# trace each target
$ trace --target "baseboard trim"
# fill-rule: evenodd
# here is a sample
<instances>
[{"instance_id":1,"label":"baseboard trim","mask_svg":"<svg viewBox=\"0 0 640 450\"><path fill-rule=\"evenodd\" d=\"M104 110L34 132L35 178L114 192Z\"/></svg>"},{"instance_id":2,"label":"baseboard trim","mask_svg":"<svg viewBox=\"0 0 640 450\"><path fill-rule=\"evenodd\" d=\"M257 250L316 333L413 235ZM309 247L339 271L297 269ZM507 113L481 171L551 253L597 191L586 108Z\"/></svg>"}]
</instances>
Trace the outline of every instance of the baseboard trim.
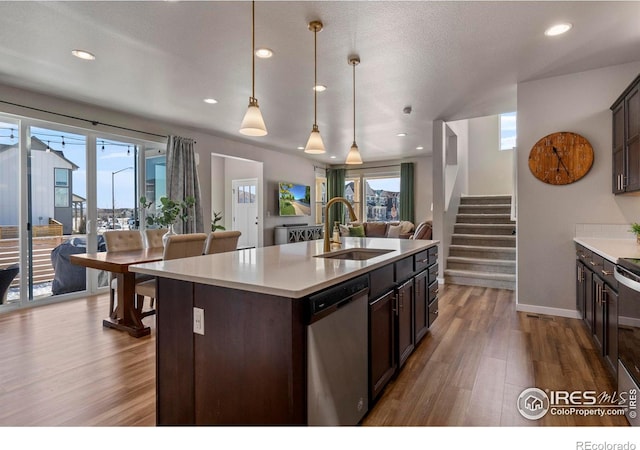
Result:
<instances>
[{"instance_id":1,"label":"baseboard trim","mask_svg":"<svg viewBox=\"0 0 640 450\"><path fill-rule=\"evenodd\" d=\"M523 304L516 304L516 311L524 312L540 314L579 319L581 318L577 310L572 310L557 308Z\"/></svg>"}]
</instances>

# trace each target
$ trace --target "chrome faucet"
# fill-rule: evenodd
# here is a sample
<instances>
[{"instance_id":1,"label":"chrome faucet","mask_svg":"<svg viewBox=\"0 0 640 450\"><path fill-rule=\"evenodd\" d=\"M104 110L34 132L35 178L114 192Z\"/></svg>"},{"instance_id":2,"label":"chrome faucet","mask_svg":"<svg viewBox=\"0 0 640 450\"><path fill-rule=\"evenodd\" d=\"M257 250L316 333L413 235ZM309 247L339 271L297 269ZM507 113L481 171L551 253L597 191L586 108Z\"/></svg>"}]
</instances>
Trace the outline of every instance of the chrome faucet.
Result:
<instances>
[{"instance_id":1,"label":"chrome faucet","mask_svg":"<svg viewBox=\"0 0 640 450\"><path fill-rule=\"evenodd\" d=\"M324 252L329 252L331 248L330 247L330 237L331 231L329 228L329 208L334 204L338 202L344 203L346 205L349 212L351 221L356 221L357 217L351 205L347 199L343 197L334 197L328 201L325 206L325 216L324 239Z\"/></svg>"}]
</instances>

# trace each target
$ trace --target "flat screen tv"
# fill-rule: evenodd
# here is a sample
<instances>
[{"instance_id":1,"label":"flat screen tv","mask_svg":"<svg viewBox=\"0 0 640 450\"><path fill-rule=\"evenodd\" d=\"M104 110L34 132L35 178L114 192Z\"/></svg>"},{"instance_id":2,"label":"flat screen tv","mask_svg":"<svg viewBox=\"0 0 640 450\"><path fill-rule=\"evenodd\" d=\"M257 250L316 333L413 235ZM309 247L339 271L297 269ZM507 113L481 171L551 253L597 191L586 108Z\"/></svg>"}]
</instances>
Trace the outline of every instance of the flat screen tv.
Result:
<instances>
[{"instance_id":1,"label":"flat screen tv","mask_svg":"<svg viewBox=\"0 0 640 450\"><path fill-rule=\"evenodd\" d=\"M307 186L293 183L281 182L279 184L279 216L311 216L310 191L310 186Z\"/></svg>"}]
</instances>

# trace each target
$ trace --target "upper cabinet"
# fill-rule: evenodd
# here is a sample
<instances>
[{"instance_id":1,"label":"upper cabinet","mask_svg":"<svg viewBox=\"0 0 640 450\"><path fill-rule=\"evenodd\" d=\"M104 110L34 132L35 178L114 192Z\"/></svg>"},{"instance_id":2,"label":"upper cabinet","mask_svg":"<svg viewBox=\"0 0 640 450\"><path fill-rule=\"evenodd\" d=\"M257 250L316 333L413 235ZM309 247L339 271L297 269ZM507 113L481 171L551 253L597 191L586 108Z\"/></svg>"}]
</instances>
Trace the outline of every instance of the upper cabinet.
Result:
<instances>
[{"instance_id":1,"label":"upper cabinet","mask_svg":"<svg viewBox=\"0 0 640 450\"><path fill-rule=\"evenodd\" d=\"M613 128L612 139L613 163L612 190L614 194L640 191L640 74L624 91L611 107Z\"/></svg>"}]
</instances>

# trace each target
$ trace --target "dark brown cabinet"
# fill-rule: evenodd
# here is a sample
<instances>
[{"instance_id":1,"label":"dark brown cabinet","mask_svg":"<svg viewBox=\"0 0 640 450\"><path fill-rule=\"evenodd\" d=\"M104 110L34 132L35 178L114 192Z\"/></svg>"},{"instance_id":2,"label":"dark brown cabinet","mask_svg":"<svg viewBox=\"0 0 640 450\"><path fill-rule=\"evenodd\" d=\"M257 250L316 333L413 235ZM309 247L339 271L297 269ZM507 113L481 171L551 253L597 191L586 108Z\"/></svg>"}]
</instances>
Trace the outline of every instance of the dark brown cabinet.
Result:
<instances>
[{"instance_id":1,"label":"dark brown cabinet","mask_svg":"<svg viewBox=\"0 0 640 450\"><path fill-rule=\"evenodd\" d=\"M618 303L617 282L614 276L614 264L596 253L577 244L576 249L576 307L588 328L591 334L592 340L597 349L614 378L617 372L618 344L617 340L618 326Z\"/></svg>"},{"instance_id":2,"label":"dark brown cabinet","mask_svg":"<svg viewBox=\"0 0 640 450\"><path fill-rule=\"evenodd\" d=\"M604 356L610 370L613 374L617 374L618 360L618 293L612 289L609 285L605 285L603 296L603 307L605 310L606 323L605 321L605 341L606 345L604 349Z\"/></svg>"},{"instance_id":3,"label":"dark brown cabinet","mask_svg":"<svg viewBox=\"0 0 640 450\"><path fill-rule=\"evenodd\" d=\"M428 275L428 271L425 270L414 277L414 342L417 344L426 334L429 327L429 296Z\"/></svg>"},{"instance_id":4,"label":"dark brown cabinet","mask_svg":"<svg viewBox=\"0 0 640 450\"><path fill-rule=\"evenodd\" d=\"M612 113L612 145L613 165L612 190L614 194L620 194L628 192L635 192L640 190L640 75L624 91L611 107Z\"/></svg>"},{"instance_id":5,"label":"dark brown cabinet","mask_svg":"<svg viewBox=\"0 0 640 450\"><path fill-rule=\"evenodd\" d=\"M401 368L414 349L414 328L413 324L414 316L413 311L414 295L414 283L412 278L397 288L397 318L397 341L398 367Z\"/></svg>"},{"instance_id":6,"label":"dark brown cabinet","mask_svg":"<svg viewBox=\"0 0 640 450\"><path fill-rule=\"evenodd\" d=\"M394 291L391 291L370 303L369 308L369 316L370 338L369 342L371 386L370 391L370 397L371 401L376 399L393 376L396 370L395 345L395 301L396 297Z\"/></svg>"},{"instance_id":7,"label":"dark brown cabinet","mask_svg":"<svg viewBox=\"0 0 640 450\"><path fill-rule=\"evenodd\" d=\"M370 403L374 403L390 380L397 374L414 350L416 345L422 340L438 315L437 247L433 246L410 257L399 260L394 263L372 271L369 277L369 341L370 359L369 364L370 386Z\"/></svg>"}]
</instances>

